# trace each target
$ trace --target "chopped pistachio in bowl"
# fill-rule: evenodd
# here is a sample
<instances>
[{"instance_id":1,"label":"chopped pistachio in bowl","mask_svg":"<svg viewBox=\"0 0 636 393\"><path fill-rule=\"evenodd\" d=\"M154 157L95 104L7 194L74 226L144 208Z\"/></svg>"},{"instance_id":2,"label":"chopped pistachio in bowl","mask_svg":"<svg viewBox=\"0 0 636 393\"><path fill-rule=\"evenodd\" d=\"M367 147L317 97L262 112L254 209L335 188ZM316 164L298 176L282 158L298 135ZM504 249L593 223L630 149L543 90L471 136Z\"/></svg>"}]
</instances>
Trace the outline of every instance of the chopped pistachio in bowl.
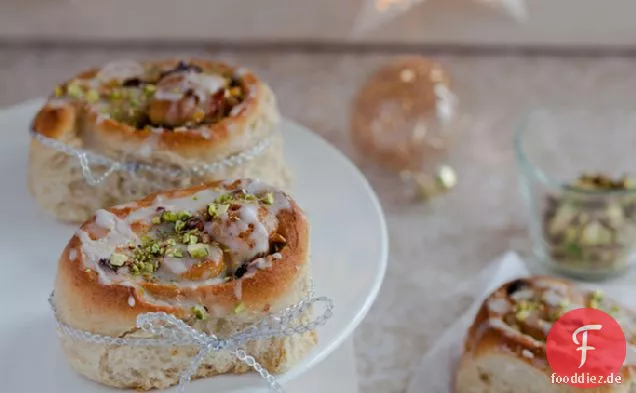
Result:
<instances>
[{"instance_id":1,"label":"chopped pistachio in bowl","mask_svg":"<svg viewBox=\"0 0 636 393\"><path fill-rule=\"evenodd\" d=\"M556 195L547 195L543 217L543 235L546 251L554 264L563 269L575 271L606 272L620 270L627 267L631 256L636 250L636 195L619 193L621 191L636 190L636 182L629 178L614 179L601 175L583 175Z\"/></svg>"},{"instance_id":2,"label":"chopped pistachio in bowl","mask_svg":"<svg viewBox=\"0 0 636 393\"><path fill-rule=\"evenodd\" d=\"M636 109L595 105L581 108L558 107L538 109L527 113L517 127L514 140L515 157L518 165L521 195L528 210L529 233L532 249L532 261L565 275L584 280L600 280L623 273L636 263L636 182L631 175L636 175L636 155L632 152L636 142Z\"/></svg>"}]
</instances>

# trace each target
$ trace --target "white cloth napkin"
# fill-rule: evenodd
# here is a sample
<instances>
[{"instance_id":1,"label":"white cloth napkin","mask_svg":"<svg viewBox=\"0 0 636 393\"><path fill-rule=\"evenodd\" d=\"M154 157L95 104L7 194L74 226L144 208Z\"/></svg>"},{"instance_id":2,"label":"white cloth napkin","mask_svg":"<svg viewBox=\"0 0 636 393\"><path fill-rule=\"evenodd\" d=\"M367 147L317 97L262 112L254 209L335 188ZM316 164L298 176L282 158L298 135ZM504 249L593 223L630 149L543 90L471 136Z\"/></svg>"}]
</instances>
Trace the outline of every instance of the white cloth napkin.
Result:
<instances>
[{"instance_id":1,"label":"white cloth napkin","mask_svg":"<svg viewBox=\"0 0 636 393\"><path fill-rule=\"evenodd\" d=\"M452 393L453 380L458 362L460 358L465 332L472 323L475 315L485 297L505 282L515 279L529 276L530 272L522 259L515 253L509 252L491 264L474 279L469 282L460 283L453 292L453 296L448 296L445 301L452 301L454 296L470 294L475 294L475 301L461 317L447 329L437 342L423 357L419 366L415 371L406 393ZM626 285L621 285L616 282L602 284L579 284L584 287L602 290L609 296L627 306L636 309L636 288Z\"/></svg>"}]
</instances>

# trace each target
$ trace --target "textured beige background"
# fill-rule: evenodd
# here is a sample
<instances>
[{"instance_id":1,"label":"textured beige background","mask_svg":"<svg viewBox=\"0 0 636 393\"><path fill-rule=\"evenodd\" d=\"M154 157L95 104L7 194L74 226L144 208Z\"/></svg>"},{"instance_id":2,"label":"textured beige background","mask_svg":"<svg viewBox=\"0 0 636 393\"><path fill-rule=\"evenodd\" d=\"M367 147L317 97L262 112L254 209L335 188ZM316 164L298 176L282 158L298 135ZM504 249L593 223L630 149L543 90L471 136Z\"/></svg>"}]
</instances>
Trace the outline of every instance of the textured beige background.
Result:
<instances>
[{"instance_id":1,"label":"textured beige background","mask_svg":"<svg viewBox=\"0 0 636 393\"><path fill-rule=\"evenodd\" d=\"M636 26L633 22L636 4L633 0L527 0L529 19L520 25L500 11L479 5L473 0L425 0L406 15L401 16L377 30L357 37L351 37L359 16L374 22L363 13L369 4L386 0L97 0L0 0L0 39L128 40L132 39L168 41L196 40L209 42L216 41L281 43L286 42L347 42L352 40L369 43L544 46L586 46L636 47ZM492 3L497 0L480 0Z\"/></svg>"},{"instance_id":2,"label":"textured beige background","mask_svg":"<svg viewBox=\"0 0 636 393\"><path fill-rule=\"evenodd\" d=\"M470 299L448 297L449 292L459 281L468 280L488 262L509 249L527 250L525 214L517 189L517 178L512 147L512 132L524 111L535 106L573 104L585 106L601 103L633 106L636 89L636 58L599 58L501 57L440 55L436 57L446 66L454 77L456 92L461 100L463 117L452 155L460 180L458 187L451 193L426 205L410 205L404 202L399 184L391 175L365 164L359 164L382 199L390 232L390 256L388 272L377 302L355 335L356 354L361 391L372 393L403 393L421 355L468 305ZM187 55L212 55L254 68L274 87L284 115L307 125L358 162L358 155L348 139L348 112L351 98L368 73L391 58L383 54L350 55L273 52L246 53L229 51L212 53L202 49L177 50L25 48L0 49L0 106L15 104L27 99L47 94L55 83L85 67L118 58Z\"/></svg>"}]
</instances>

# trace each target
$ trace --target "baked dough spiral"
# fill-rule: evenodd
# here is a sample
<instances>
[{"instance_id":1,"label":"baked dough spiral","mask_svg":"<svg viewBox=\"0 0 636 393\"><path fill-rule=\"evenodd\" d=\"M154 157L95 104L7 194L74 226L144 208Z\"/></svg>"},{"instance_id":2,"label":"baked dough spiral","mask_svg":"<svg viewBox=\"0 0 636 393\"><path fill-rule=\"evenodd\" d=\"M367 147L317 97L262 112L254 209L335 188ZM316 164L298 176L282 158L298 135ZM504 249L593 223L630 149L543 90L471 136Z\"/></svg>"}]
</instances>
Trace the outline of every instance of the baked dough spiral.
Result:
<instances>
[{"instance_id":1,"label":"baked dough spiral","mask_svg":"<svg viewBox=\"0 0 636 393\"><path fill-rule=\"evenodd\" d=\"M59 261L54 300L59 320L66 325L95 334L113 337L144 337L144 332L136 328L136 318L140 313L163 312L173 314L198 330L221 337L229 336L260 320L265 316L299 302L310 293L309 252L309 226L304 214L295 202L282 191L258 181L239 179L155 194L135 202L97 211L94 217L83 224L67 245ZM62 336L62 347L72 367L86 377L109 386L141 389L164 388L175 384L197 350L185 347L152 347L114 346L78 341ZM245 349L272 373L281 372L296 364L317 342L313 331L295 336L259 340L248 343ZM225 373L243 373L249 369L227 350L207 355L195 378ZM298 323L307 323L311 317L311 308L300 316Z\"/></svg>"},{"instance_id":2,"label":"baked dough spiral","mask_svg":"<svg viewBox=\"0 0 636 393\"><path fill-rule=\"evenodd\" d=\"M272 90L248 70L234 68L222 63L199 59L170 60L144 62L120 61L86 71L58 87L32 121L33 135L64 143L71 148L98 154L110 160L180 173L171 177L143 169L136 172L116 171L98 185L87 184L77 157L55 149L34 137L30 146L29 187L37 202L47 211L63 221L83 222L97 209L131 201L157 191L187 187L221 179L242 177L257 178L282 188L288 185L289 178L283 155L283 141L278 126L280 117ZM196 171L203 166L230 161L237 156L255 149L260 144L264 147L249 160L235 161L230 165L220 165L205 171ZM90 169L98 175L108 170L108 165L93 163Z\"/></svg>"},{"instance_id":3,"label":"baked dough spiral","mask_svg":"<svg viewBox=\"0 0 636 393\"><path fill-rule=\"evenodd\" d=\"M621 324L629 342L636 343L635 327L636 315L597 291L588 291L558 278L536 276L512 281L501 286L484 301L467 333L455 384L455 393L501 393L505 392L544 393L574 392L579 390L568 385L558 385L551 382L552 371L546 358L546 342L548 333L556 320L568 311L584 307L599 309L611 315ZM601 386L587 391L602 393L630 392L635 367L627 366L621 369L622 384Z\"/></svg>"}]
</instances>

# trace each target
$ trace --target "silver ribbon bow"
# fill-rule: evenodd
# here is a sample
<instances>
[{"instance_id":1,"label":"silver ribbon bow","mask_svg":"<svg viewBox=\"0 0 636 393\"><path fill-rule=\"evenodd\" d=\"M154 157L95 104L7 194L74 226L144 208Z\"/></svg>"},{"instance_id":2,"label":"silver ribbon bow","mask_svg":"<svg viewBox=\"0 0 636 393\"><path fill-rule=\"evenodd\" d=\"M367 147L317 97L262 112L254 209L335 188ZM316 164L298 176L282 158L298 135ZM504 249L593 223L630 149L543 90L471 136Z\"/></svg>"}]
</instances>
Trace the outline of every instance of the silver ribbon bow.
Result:
<instances>
[{"instance_id":1,"label":"silver ribbon bow","mask_svg":"<svg viewBox=\"0 0 636 393\"><path fill-rule=\"evenodd\" d=\"M75 339L105 345L151 346L158 347L181 346L195 346L201 349L181 375L177 387L177 393L184 393L187 385L207 355L213 352L229 350L240 360L256 371L269 385L271 391L278 393L284 393L283 389L274 376L263 367L251 356L240 347L250 341L305 333L325 324L333 314L333 301L326 297L314 297L312 293L300 302L281 311L269 315L259 322L227 338L220 338L212 334L208 335L193 328L171 314L161 312L140 314L137 318L137 327L159 338L119 338L97 335L68 326L59 320L54 303L54 295L52 292L49 302L55 314L59 332ZM292 324L296 319L312 305L318 303L324 304L324 312L307 324Z\"/></svg>"},{"instance_id":2,"label":"silver ribbon bow","mask_svg":"<svg viewBox=\"0 0 636 393\"><path fill-rule=\"evenodd\" d=\"M85 180L89 185L94 186L98 185L115 172L122 171L137 175L142 171L153 173L165 178L175 179L190 174L200 175L206 173L217 171L221 169L237 166L245 163L253 159L262 153L269 146L272 135L266 137L250 148L216 162L208 163L191 167L186 171L159 167L132 161L126 162L115 161L107 157L90 151L74 148L58 140L46 137L39 133L31 129L30 134L32 138L49 148L77 158L82 169L82 173ZM98 165L107 167L106 171L97 177L94 173L90 165Z\"/></svg>"}]
</instances>

